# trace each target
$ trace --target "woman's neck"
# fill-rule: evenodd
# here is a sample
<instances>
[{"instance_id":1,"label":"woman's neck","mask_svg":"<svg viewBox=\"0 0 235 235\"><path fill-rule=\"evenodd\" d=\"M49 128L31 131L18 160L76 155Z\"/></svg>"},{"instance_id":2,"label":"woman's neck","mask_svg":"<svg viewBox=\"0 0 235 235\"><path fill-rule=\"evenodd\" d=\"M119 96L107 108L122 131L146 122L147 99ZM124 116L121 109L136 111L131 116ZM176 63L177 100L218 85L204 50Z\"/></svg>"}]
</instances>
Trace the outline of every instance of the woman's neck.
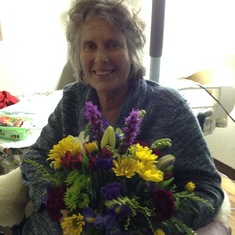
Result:
<instances>
[{"instance_id":1,"label":"woman's neck","mask_svg":"<svg viewBox=\"0 0 235 235\"><path fill-rule=\"evenodd\" d=\"M109 95L107 94L98 94L99 101L100 105L101 112L104 117L108 120L109 124L113 126L115 122L117 116L119 112L121 106L126 96L128 91L123 92L118 94L119 95L111 93Z\"/></svg>"}]
</instances>

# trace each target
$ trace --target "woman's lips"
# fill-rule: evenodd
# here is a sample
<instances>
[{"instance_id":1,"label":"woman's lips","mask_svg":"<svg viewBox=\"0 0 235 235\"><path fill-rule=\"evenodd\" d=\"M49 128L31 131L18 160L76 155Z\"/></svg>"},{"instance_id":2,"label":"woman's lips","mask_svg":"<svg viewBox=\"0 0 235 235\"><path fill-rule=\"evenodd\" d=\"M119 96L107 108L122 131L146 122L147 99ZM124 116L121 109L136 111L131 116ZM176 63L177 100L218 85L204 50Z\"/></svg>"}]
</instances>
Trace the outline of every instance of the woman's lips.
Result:
<instances>
[{"instance_id":1,"label":"woman's lips","mask_svg":"<svg viewBox=\"0 0 235 235\"><path fill-rule=\"evenodd\" d=\"M114 69L112 70L100 71L94 70L95 75L100 76L106 76L112 74L115 70Z\"/></svg>"}]
</instances>

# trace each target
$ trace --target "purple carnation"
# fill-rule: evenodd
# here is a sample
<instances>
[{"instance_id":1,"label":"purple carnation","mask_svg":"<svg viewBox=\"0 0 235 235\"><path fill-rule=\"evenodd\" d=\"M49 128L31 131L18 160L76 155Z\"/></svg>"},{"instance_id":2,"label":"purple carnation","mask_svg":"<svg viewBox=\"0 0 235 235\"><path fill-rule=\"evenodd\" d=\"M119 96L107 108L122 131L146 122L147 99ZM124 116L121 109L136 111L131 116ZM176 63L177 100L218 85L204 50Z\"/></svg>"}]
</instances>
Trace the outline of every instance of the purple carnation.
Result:
<instances>
[{"instance_id":1,"label":"purple carnation","mask_svg":"<svg viewBox=\"0 0 235 235\"><path fill-rule=\"evenodd\" d=\"M112 183L105 185L107 186L102 187L100 191L102 196L107 200L110 200L118 198L119 196L125 192L125 187L121 184L117 182L112 182Z\"/></svg>"},{"instance_id":2,"label":"purple carnation","mask_svg":"<svg viewBox=\"0 0 235 235\"><path fill-rule=\"evenodd\" d=\"M171 192L172 191L159 189L157 190L152 191L152 198L153 204L155 208L155 217L158 222L162 222L167 220L169 219L175 214L176 210L176 205L173 197L173 193Z\"/></svg>"},{"instance_id":3,"label":"purple carnation","mask_svg":"<svg viewBox=\"0 0 235 235\"><path fill-rule=\"evenodd\" d=\"M46 208L47 213L51 220L57 222L61 219L63 215L62 216L61 210L66 208L64 201L64 195L66 191L66 186L64 185L59 186L54 188L48 188L47 191L47 196L44 200L44 201Z\"/></svg>"}]
</instances>

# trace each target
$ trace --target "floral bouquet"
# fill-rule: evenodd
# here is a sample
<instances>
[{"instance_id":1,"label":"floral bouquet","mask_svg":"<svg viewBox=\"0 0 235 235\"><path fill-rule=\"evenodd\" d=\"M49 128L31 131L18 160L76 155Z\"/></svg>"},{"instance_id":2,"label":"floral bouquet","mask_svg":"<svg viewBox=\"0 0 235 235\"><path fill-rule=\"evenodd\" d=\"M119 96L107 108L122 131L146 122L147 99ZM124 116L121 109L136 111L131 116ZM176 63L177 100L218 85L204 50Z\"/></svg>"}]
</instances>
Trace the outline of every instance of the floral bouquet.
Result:
<instances>
[{"instance_id":1,"label":"floral bouquet","mask_svg":"<svg viewBox=\"0 0 235 235\"><path fill-rule=\"evenodd\" d=\"M193 230L188 227L175 217L177 211L184 207L184 200L197 200L207 203L208 202L196 196L193 191L195 187L194 182L190 182L185 186L185 191L177 192L176 187L173 182L173 165L175 158L171 155L166 155L159 157L161 149L171 147L171 140L167 138L161 139L150 144L136 141L145 111L133 110L125 120L125 127L115 129L104 120L97 106L87 101L85 115L89 124L85 130L80 133L79 137L68 136L62 140L50 150L47 160L52 162L50 166L54 169L53 173L46 171L44 167L35 162L27 160L38 168L38 172L48 184L44 202L50 220L60 222L65 235L104 235L123 235L140 234L163 235L169 231L178 231L185 234L195 234Z\"/></svg>"}]
</instances>

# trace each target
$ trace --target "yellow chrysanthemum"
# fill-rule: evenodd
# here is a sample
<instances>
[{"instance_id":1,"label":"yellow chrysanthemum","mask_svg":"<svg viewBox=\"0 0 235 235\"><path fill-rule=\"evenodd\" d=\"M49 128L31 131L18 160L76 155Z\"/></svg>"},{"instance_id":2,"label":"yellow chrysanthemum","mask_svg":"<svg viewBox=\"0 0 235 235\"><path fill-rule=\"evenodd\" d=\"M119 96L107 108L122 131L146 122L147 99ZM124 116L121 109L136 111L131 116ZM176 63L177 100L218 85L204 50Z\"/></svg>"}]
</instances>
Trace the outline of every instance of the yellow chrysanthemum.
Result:
<instances>
[{"instance_id":1,"label":"yellow chrysanthemum","mask_svg":"<svg viewBox=\"0 0 235 235\"><path fill-rule=\"evenodd\" d=\"M141 166L140 170L138 172L139 176L145 180L148 181L155 182L159 182L163 181L163 176L164 176L163 172L156 168L156 167L153 162L145 162L147 163L142 163Z\"/></svg>"},{"instance_id":2,"label":"yellow chrysanthemum","mask_svg":"<svg viewBox=\"0 0 235 235\"><path fill-rule=\"evenodd\" d=\"M128 178L130 178L135 175L136 172L140 170L141 164L137 161L134 159L130 157L123 156L119 156L116 161L115 159L113 162L115 167L112 168L116 176L124 176Z\"/></svg>"},{"instance_id":3,"label":"yellow chrysanthemum","mask_svg":"<svg viewBox=\"0 0 235 235\"><path fill-rule=\"evenodd\" d=\"M66 137L60 141L59 142L59 143L53 146L48 155L49 157L48 156L47 160L52 160L52 164L54 168L54 169L58 169L60 166L61 162L61 158L65 156L66 152L70 151L72 156L74 156L78 154L81 150L80 144L78 143L77 138L70 135L67 137Z\"/></svg>"},{"instance_id":4,"label":"yellow chrysanthemum","mask_svg":"<svg viewBox=\"0 0 235 235\"><path fill-rule=\"evenodd\" d=\"M189 192L193 192L194 191L196 186L195 185L193 182L188 182L185 186L185 190Z\"/></svg>"},{"instance_id":5,"label":"yellow chrysanthemum","mask_svg":"<svg viewBox=\"0 0 235 235\"><path fill-rule=\"evenodd\" d=\"M164 231L161 229L156 229L154 233L154 235L165 235Z\"/></svg>"},{"instance_id":6,"label":"yellow chrysanthemum","mask_svg":"<svg viewBox=\"0 0 235 235\"><path fill-rule=\"evenodd\" d=\"M146 146L145 147L140 145L140 144L137 143L137 144L131 146L129 149L132 155L136 157L138 159L144 162L149 161L155 161L158 157L157 155L153 154L152 155L152 150L150 149Z\"/></svg>"},{"instance_id":7,"label":"yellow chrysanthemum","mask_svg":"<svg viewBox=\"0 0 235 235\"><path fill-rule=\"evenodd\" d=\"M93 141L94 142L87 142L83 144L84 149L88 152L90 153L94 153L99 151L99 149L97 143Z\"/></svg>"},{"instance_id":8,"label":"yellow chrysanthemum","mask_svg":"<svg viewBox=\"0 0 235 235\"><path fill-rule=\"evenodd\" d=\"M84 224L85 226L84 217L80 214L73 214L73 215L69 217L65 217L65 218L61 224L62 230L63 228L64 235L80 235L82 232Z\"/></svg>"}]
</instances>

